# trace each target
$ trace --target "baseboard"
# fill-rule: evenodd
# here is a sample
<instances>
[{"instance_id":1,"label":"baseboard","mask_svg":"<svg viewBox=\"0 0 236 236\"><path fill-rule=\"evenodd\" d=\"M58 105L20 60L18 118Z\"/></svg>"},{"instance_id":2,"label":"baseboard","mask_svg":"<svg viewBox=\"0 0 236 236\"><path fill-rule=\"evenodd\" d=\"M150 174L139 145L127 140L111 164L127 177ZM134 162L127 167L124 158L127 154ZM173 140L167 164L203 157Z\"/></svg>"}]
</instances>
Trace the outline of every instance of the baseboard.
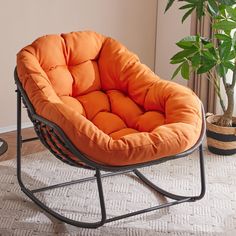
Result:
<instances>
[{"instance_id":1,"label":"baseboard","mask_svg":"<svg viewBox=\"0 0 236 236\"><path fill-rule=\"evenodd\" d=\"M16 125L10 125L12 126L0 127L0 134L3 133L14 131L18 128L17 127ZM33 126L32 122L25 122L21 124L22 128L26 128L33 127Z\"/></svg>"}]
</instances>

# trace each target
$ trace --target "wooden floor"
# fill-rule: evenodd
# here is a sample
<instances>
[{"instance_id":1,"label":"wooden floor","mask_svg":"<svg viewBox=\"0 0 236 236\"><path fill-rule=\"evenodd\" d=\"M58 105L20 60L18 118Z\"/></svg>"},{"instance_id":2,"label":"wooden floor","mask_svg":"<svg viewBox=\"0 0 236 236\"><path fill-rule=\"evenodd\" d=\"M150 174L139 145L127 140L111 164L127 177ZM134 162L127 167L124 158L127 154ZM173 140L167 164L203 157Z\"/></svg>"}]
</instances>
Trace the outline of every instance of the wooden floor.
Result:
<instances>
[{"instance_id":1,"label":"wooden floor","mask_svg":"<svg viewBox=\"0 0 236 236\"><path fill-rule=\"evenodd\" d=\"M11 131L13 132L4 133L0 134L0 137L5 140L8 144L8 148L7 152L0 156L0 162L4 160L7 160L16 158L16 131ZM23 144L22 149L22 156L43 151L45 148L41 143L40 141L36 140L37 141L28 142ZM37 136L36 135L33 128L25 128L27 129L22 129L22 135L23 139L25 138L29 138Z\"/></svg>"}]
</instances>

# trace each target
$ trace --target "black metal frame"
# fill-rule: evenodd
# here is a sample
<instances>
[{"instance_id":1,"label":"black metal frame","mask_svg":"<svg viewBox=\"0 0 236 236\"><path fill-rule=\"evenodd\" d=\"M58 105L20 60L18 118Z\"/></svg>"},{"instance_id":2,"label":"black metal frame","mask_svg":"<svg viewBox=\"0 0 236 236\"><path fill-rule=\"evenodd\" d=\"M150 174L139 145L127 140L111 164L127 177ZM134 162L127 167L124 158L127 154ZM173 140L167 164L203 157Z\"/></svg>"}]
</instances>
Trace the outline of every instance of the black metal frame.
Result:
<instances>
[{"instance_id":1,"label":"black metal frame","mask_svg":"<svg viewBox=\"0 0 236 236\"><path fill-rule=\"evenodd\" d=\"M118 220L140 214L186 202L193 202L201 199L205 194L205 184L204 161L202 143L205 132L205 126L204 111L202 108L202 130L198 141L193 147L186 151L173 156L167 157L161 159L139 164L123 166L108 166L97 163L90 159L78 150L69 139L60 127L48 120L36 114L36 113L30 101L19 80L16 69L14 75L17 88L17 170L17 178L22 191L41 208L54 217L64 222L78 227L89 228L96 228L101 226L106 223ZM23 143L38 139L59 159L68 164L78 167L88 168L95 171L95 176L53 185L46 187L30 190L24 184L21 177L21 148ZM147 185L157 192L173 200L169 202L159 205L136 211L107 219L102 183L102 178L127 173L132 172ZM96 180L98 189L101 211L101 220L97 222L81 222L70 219L62 215L51 209L35 196L35 193L41 192L74 184L80 183L95 180ZM139 168L145 167L161 163L170 160L186 156L199 149L200 172L201 190L198 196L182 196L171 193L160 188L147 179L138 169ZM38 137L27 139L23 139L21 135L21 109L22 101L27 109L28 113ZM82 162L79 163L72 159L71 156L77 157ZM100 171L106 171L110 172L102 175Z\"/></svg>"}]
</instances>

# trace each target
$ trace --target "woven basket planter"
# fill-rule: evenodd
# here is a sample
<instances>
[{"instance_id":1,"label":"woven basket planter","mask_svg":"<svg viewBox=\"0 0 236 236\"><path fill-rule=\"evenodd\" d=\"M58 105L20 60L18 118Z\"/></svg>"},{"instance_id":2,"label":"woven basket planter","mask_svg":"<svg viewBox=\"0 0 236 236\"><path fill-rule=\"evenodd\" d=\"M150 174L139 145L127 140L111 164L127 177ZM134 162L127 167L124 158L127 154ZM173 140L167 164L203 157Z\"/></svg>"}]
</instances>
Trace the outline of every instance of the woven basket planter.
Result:
<instances>
[{"instance_id":1,"label":"woven basket planter","mask_svg":"<svg viewBox=\"0 0 236 236\"><path fill-rule=\"evenodd\" d=\"M208 148L210 152L220 155L231 155L236 154L236 127L223 127L215 125L214 126L215 121L216 123L220 117L220 116L215 115L211 115L206 118L206 122L207 132L206 130ZM235 126L236 122L236 117L234 117L233 119L233 123Z\"/></svg>"}]
</instances>

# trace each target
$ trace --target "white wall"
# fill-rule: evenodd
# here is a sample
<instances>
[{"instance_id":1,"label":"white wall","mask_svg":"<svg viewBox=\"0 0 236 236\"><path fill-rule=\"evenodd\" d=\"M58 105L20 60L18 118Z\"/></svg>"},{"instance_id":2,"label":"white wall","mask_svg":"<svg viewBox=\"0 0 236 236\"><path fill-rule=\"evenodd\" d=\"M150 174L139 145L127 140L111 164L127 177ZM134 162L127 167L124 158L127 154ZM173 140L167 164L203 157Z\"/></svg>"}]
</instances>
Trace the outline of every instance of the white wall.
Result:
<instances>
[{"instance_id":1,"label":"white wall","mask_svg":"<svg viewBox=\"0 0 236 236\"><path fill-rule=\"evenodd\" d=\"M190 35L190 19L186 20L182 25L181 20L183 13L184 12L178 9L182 4L177 2L164 14L164 10L166 6L167 1L160 0L162 1L158 1L158 9L157 18L158 16L157 25L157 34L156 57L156 63L155 70L157 74L161 77L165 79L170 79L177 65L170 65L170 59L175 53L179 51L179 48L174 44L186 36ZM178 76L174 81L187 86L187 81Z\"/></svg>"},{"instance_id":2,"label":"white wall","mask_svg":"<svg viewBox=\"0 0 236 236\"><path fill-rule=\"evenodd\" d=\"M48 34L75 31L87 29L93 30L113 37L119 40L123 43L131 50L138 54L142 62L154 69L154 58L156 10L156 0L65 0L42 0L38 1L30 0L0 0L0 27L1 31L0 52L0 133L15 128L16 118L16 97L14 91L13 72L15 65L15 55L21 48L28 44L41 35ZM28 122L25 112L23 122Z\"/></svg>"}]
</instances>

